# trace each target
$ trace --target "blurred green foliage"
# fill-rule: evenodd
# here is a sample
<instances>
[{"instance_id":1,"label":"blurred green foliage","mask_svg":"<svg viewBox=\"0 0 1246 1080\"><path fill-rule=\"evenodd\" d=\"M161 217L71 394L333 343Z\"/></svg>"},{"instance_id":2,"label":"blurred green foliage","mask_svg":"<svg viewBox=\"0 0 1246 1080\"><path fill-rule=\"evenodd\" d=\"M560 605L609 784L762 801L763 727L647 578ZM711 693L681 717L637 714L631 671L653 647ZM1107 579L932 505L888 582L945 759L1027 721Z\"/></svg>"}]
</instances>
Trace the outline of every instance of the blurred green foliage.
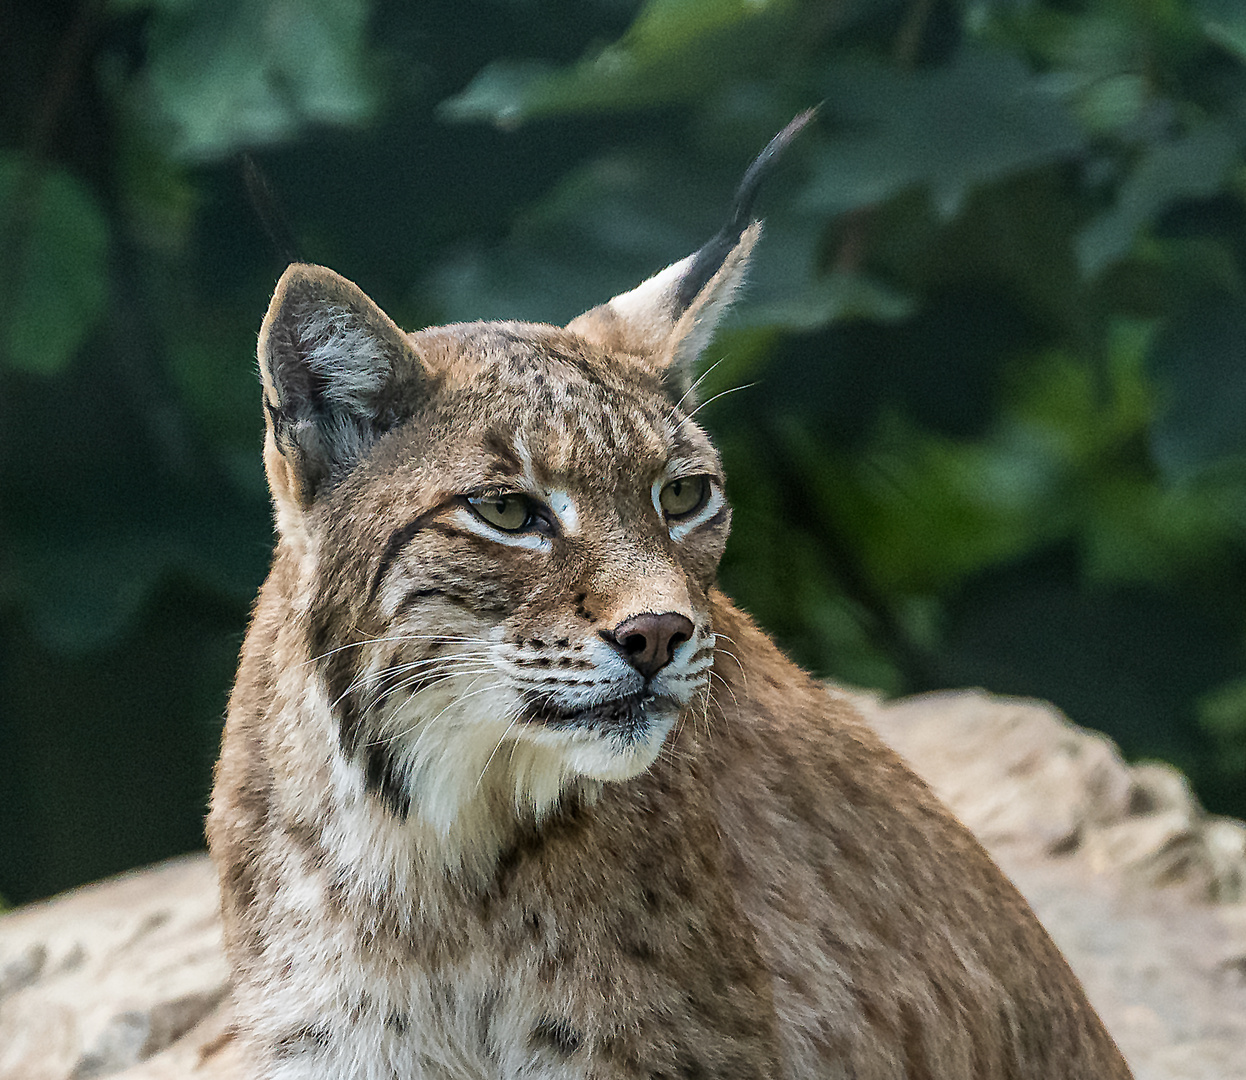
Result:
<instances>
[{"instance_id":1,"label":"blurred green foliage","mask_svg":"<svg viewBox=\"0 0 1246 1080\"><path fill-rule=\"evenodd\" d=\"M254 334L280 266L247 203L237 159L249 151L272 180L305 257L350 275L406 326L496 316L563 321L692 251L718 227L742 167L794 113L819 100L824 109L763 195L768 230L747 295L714 346L703 417L721 441L737 516L722 576L727 588L815 672L896 692L969 684L1051 699L1137 756L1162 755L1183 767L1212 809L1246 815L1246 6L1234 0L512 0L406 5L386 0L111 0L21 6L0 43L0 856L0 889L17 902L196 844L234 659L272 541L262 470Z\"/></svg>"}]
</instances>

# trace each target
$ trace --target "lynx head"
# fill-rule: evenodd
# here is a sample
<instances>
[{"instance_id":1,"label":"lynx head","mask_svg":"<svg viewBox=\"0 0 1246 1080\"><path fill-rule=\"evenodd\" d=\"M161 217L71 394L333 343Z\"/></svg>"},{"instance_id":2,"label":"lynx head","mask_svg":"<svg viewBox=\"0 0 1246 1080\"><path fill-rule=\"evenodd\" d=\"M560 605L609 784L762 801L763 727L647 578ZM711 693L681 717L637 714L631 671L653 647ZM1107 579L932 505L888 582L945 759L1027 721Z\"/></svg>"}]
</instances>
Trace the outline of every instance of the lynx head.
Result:
<instances>
[{"instance_id":1,"label":"lynx head","mask_svg":"<svg viewBox=\"0 0 1246 1080\"><path fill-rule=\"evenodd\" d=\"M511 322L460 324L404 334L358 287L320 266L291 265L280 281L261 331L259 352L267 423L265 462L276 507L281 548L296 570L307 662L331 711L339 764L357 778L360 794L402 819L414 814L446 834L472 805L541 816L569 790L633 776L651 765L683 712L705 704L715 644L708 597L731 523L718 453L694 418L694 365L741 281L761 225L748 222L748 206L761 166L747 174L731 224L701 250L563 327ZM775 139L761 164L794 134L806 116Z\"/></svg>"}]
</instances>

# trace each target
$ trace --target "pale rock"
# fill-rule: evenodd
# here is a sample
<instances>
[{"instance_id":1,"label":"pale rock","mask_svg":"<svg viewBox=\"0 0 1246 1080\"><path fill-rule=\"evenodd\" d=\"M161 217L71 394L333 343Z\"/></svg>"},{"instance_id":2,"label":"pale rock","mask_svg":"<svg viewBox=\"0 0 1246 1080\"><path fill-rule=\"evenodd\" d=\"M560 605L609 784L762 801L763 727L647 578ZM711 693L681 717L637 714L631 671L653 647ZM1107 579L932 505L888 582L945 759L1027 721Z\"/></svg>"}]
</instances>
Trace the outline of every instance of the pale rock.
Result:
<instances>
[{"instance_id":1,"label":"pale rock","mask_svg":"<svg viewBox=\"0 0 1246 1080\"><path fill-rule=\"evenodd\" d=\"M1021 889L1071 964L1141 1080L1246 1080L1246 824L1204 814L1180 774L1166 765L1127 765L1108 739L1072 726L1052 706L959 691L888 702L853 694L869 720L967 824ZM221 949L214 873L205 856L190 856L82 889L0 916L0 1080L247 1080L229 1032L228 976Z\"/></svg>"}]
</instances>

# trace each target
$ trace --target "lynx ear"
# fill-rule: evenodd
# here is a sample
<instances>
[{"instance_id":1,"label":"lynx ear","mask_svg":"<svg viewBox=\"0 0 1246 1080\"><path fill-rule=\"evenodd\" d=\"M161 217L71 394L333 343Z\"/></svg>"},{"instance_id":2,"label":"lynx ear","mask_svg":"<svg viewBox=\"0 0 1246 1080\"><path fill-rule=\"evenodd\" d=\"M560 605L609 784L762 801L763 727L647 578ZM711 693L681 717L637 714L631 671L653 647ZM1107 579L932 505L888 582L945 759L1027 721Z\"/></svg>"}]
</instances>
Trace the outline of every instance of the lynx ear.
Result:
<instances>
[{"instance_id":1,"label":"lynx ear","mask_svg":"<svg viewBox=\"0 0 1246 1080\"><path fill-rule=\"evenodd\" d=\"M752 205L759 185L788 144L816 116L816 108L801 113L777 134L749 167L736 192L730 220L715 237L690 256L662 270L636 288L582 314L568 325L568 329L609 350L638 356L662 376L671 396L682 402L690 398L696 360L708 344L744 278L750 254L761 233L761 222L750 221Z\"/></svg>"},{"instance_id":2,"label":"lynx ear","mask_svg":"<svg viewBox=\"0 0 1246 1080\"><path fill-rule=\"evenodd\" d=\"M423 367L403 332L357 286L326 268L304 264L289 265L279 281L260 331L258 354L267 422L265 465L279 512L279 526L288 511L307 508L328 479L345 472L367 449L373 441L409 413L416 387L425 377Z\"/></svg>"},{"instance_id":3,"label":"lynx ear","mask_svg":"<svg viewBox=\"0 0 1246 1080\"><path fill-rule=\"evenodd\" d=\"M707 251L719 243L718 237L694 254L662 270L636 288L582 314L568 324L568 329L611 352L635 355L664 378L668 394L678 401L689 396L697 359L708 344L744 278L749 256L761 232L761 222L754 222L735 236L724 254L714 251L712 260L705 258Z\"/></svg>"}]
</instances>

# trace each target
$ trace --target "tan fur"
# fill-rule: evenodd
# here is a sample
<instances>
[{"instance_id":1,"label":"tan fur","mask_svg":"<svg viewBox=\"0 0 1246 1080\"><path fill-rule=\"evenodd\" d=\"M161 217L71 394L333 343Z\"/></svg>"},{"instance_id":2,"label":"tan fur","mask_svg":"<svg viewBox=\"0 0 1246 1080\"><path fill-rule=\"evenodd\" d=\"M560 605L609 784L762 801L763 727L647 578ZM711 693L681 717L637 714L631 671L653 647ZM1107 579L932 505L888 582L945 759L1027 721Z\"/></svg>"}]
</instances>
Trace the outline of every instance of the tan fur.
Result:
<instances>
[{"instance_id":1,"label":"tan fur","mask_svg":"<svg viewBox=\"0 0 1246 1080\"><path fill-rule=\"evenodd\" d=\"M757 230L752 228L684 311L674 293L684 263L563 328L528 324L465 324L404 335L355 287L322 268L292 267L280 283L260 338L268 427L265 454L281 537L242 652L209 817L243 1037L258 1078L771 1078L789 1080L1124 1078L1130 1073L1065 963L1020 897L969 834L837 696L794 667L713 585L729 524L717 453L690 416L690 367L738 283ZM651 676L606 638L632 618L664 614L694 628ZM523 493L544 516L525 531L501 533L464 499L480 492ZM672 478L710 477L709 500L686 520L666 519L661 493Z\"/></svg>"}]
</instances>

